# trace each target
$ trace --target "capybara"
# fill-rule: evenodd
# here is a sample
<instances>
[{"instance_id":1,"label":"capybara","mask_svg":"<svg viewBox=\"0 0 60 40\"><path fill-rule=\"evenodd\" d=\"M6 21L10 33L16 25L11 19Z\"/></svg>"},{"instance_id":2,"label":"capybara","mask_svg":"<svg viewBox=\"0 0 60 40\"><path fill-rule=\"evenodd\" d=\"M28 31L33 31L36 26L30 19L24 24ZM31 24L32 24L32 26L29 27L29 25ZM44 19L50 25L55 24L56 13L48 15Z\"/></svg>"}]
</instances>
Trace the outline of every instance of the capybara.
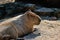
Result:
<instances>
[{"instance_id":1,"label":"capybara","mask_svg":"<svg viewBox=\"0 0 60 40\"><path fill-rule=\"evenodd\" d=\"M20 36L25 35L34 31L33 25L34 26L35 25L39 25L41 21L41 18L33 12L32 11L28 11L24 13L25 14L19 15L17 16L9 19L0 23L0 37L1 39L0 40L4 39L5 40L5 39L10 40L7 38L14 38L15 39L19 37L17 36Z\"/></svg>"}]
</instances>

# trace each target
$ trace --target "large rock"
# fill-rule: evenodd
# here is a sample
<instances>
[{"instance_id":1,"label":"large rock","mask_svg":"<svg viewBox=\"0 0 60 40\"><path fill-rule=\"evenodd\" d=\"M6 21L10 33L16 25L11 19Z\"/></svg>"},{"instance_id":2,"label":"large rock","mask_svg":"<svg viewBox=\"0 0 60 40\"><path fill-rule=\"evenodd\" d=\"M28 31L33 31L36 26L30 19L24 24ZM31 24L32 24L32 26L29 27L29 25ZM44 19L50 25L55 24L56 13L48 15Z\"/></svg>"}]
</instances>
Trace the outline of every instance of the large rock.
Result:
<instances>
[{"instance_id":1,"label":"large rock","mask_svg":"<svg viewBox=\"0 0 60 40\"><path fill-rule=\"evenodd\" d=\"M19 14L24 11L23 8L24 8L23 4L21 4L16 2L14 3L9 3L5 4L5 6L7 14L6 16L14 16L18 14Z\"/></svg>"},{"instance_id":2,"label":"large rock","mask_svg":"<svg viewBox=\"0 0 60 40\"><path fill-rule=\"evenodd\" d=\"M32 10L36 9L36 5L34 4L26 4L25 7L26 10L30 10L28 9Z\"/></svg>"},{"instance_id":3,"label":"large rock","mask_svg":"<svg viewBox=\"0 0 60 40\"><path fill-rule=\"evenodd\" d=\"M20 1L24 2L37 4L47 7L60 7L59 3L60 5L60 0L15 0L18 2Z\"/></svg>"},{"instance_id":4,"label":"large rock","mask_svg":"<svg viewBox=\"0 0 60 40\"><path fill-rule=\"evenodd\" d=\"M49 14L51 14L55 11L50 8L46 8L42 7L43 8L39 8L33 11L35 12L39 15L42 16L52 16Z\"/></svg>"},{"instance_id":5,"label":"large rock","mask_svg":"<svg viewBox=\"0 0 60 40\"><path fill-rule=\"evenodd\" d=\"M46 8L42 7L42 8L35 9L34 12L36 12L38 15L43 16L51 16L49 17L53 16L52 17L54 16L58 18L60 17L60 9L56 8Z\"/></svg>"},{"instance_id":6,"label":"large rock","mask_svg":"<svg viewBox=\"0 0 60 40\"><path fill-rule=\"evenodd\" d=\"M35 4L25 4L21 2L16 2L14 3L9 3L5 4L5 8L6 8L7 15L11 15L9 16L13 15L18 14L22 12L24 12L30 9L30 10L34 10L36 8Z\"/></svg>"},{"instance_id":7,"label":"large rock","mask_svg":"<svg viewBox=\"0 0 60 40\"><path fill-rule=\"evenodd\" d=\"M6 13L4 5L0 5L0 19L4 18L5 17L7 13Z\"/></svg>"},{"instance_id":8,"label":"large rock","mask_svg":"<svg viewBox=\"0 0 60 40\"><path fill-rule=\"evenodd\" d=\"M15 2L15 0L0 0L0 4L10 3Z\"/></svg>"},{"instance_id":9,"label":"large rock","mask_svg":"<svg viewBox=\"0 0 60 40\"><path fill-rule=\"evenodd\" d=\"M60 0L46 0L46 2L45 6L47 7L59 7L60 9L60 4L59 6L60 2ZM48 5L49 6L47 6L47 5Z\"/></svg>"},{"instance_id":10,"label":"large rock","mask_svg":"<svg viewBox=\"0 0 60 40\"><path fill-rule=\"evenodd\" d=\"M10 16L15 16L17 13L17 15L23 13L28 10L30 9L31 10L35 12L39 15L42 16L40 15L45 16L55 16L59 18L60 16L60 12L59 14L60 10L60 9L56 8L48 8L39 6L35 4L27 3L19 2L16 2L12 3L8 3L0 5L0 11L1 9L0 14L1 16L2 13L7 13L5 14L7 18L7 16L8 16L12 17ZM3 12L2 11L3 9ZM4 17L5 17L5 16L4 15Z\"/></svg>"}]
</instances>

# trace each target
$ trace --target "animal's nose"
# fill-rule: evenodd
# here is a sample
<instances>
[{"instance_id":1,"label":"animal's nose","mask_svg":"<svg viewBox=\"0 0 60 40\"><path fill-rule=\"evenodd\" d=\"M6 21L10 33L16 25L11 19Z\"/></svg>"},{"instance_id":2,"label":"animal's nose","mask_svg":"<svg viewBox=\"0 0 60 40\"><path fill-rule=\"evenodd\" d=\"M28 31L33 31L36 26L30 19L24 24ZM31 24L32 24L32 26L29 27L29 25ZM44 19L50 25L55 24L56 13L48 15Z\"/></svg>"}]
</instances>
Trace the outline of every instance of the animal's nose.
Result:
<instances>
[{"instance_id":1,"label":"animal's nose","mask_svg":"<svg viewBox=\"0 0 60 40\"><path fill-rule=\"evenodd\" d=\"M41 19L39 17L36 25L39 25L41 21Z\"/></svg>"},{"instance_id":2,"label":"animal's nose","mask_svg":"<svg viewBox=\"0 0 60 40\"><path fill-rule=\"evenodd\" d=\"M39 22L41 22L41 18L39 18Z\"/></svg>"}]
</instances>

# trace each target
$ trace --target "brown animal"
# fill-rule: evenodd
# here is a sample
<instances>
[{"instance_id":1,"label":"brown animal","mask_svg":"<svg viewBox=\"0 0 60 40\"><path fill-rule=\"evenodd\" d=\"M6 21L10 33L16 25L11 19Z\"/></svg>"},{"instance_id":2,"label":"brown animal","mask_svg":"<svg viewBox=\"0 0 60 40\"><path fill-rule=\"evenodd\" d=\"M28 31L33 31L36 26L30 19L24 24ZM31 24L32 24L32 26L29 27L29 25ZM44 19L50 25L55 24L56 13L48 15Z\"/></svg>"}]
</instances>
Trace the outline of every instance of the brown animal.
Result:
<instances>
[{"instance_id":1,"label":"brown animal","mask_svg":"<svg viewBox=\"0 0 60 40\"><path fill-rule=\"evenodd\" d=\"M7 38L14 38L15 39L19 37L17 36L20 36L30 33L34 31L33 26L35 25L39 25L41 21L40 17L34 13L30 11L25 12L24 14L20 15L17 16L9 19L1 23L0 24L0 40L4 39L5 40L5 39L8 40L10 40Z\"/></svg>"}]
</instances>

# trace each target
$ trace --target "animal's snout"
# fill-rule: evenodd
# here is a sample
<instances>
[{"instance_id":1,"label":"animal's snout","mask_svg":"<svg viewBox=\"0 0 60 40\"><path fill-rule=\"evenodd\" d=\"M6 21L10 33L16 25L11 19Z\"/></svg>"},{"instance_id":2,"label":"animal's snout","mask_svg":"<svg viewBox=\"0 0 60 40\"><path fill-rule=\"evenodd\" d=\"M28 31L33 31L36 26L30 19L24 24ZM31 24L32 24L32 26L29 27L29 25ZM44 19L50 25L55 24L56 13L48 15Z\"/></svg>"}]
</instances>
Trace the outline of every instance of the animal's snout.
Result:
<instances>
[{"instance_id":1,"label":"animal's snout","mask_svg":"<svg viewBox=\"0 0 60 40\"><path fill-rule=\"evenodd\" d=\"M39 22L41 22L41 18L39 18Z\"/></svg>"},{"instance_id":2,"label":"animal's snout","mask_svg":"<svg viewBox=\"0 0 60 40\"><path fill-rule=\"evenodd\" d=\"M38 16L38 21L41 22L41 18L39 17Z\"/></svg>"},{"instance_id":3,"label":"animal's snout","mask_svg":"<svg viewBox=\"0 0 60 40\"><path fill-rule=\"evenodd\" d=\"M41 18L38 18L38 26L40 24L41 20Z\"/></svg>"}]
</instances>

